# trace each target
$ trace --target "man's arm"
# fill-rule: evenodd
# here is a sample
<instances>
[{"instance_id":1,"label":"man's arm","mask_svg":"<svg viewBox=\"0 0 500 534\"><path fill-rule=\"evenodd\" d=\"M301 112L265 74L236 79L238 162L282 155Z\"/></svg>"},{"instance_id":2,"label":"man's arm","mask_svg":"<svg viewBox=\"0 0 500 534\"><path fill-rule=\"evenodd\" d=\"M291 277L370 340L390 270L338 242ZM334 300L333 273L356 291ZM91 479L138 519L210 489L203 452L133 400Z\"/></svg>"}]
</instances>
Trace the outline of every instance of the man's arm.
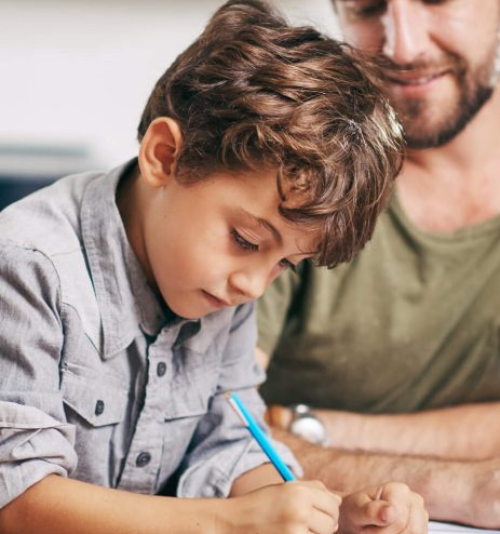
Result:
<instances>
[{"instance_id":1,"label":"man's arm","mask_svg":"<svg viewBox=\"0 0 500 534\"><path fill-rule=\"evenodd\" d=\"M391 480L405 483L423 496L431 518L437 520L452 521L487 528L500 528L500 459L468 462L462 461L449 461L430 458L359 452L323 447L306 442L280 429L273 428L274 437L288 445L303 467L306 478L321 480L329 488L346 493L352 493L366 486L375 486Z\"/></svg>"},{"instance_id":2,"label":"man's arm","mask_svg":"<svg viewBox=\"0 0 500 534\"><path fill-rule=\"evenodd\" d=\"M332 410L314 410L314 413L325 423L331 444L344 449L369 451L405 455L429 456L451 460L477 460L500 457L500 402L471 404L405 414L392 414L372 415ZM286 429L292 414L286 407L281 410L273 410L273 424ZM277 413L279 420L274 421Z\"/></svg>"},{"instance_id":3,"label":"man's arm","mask_svg":"<svg viewBox=\"0 0 500 534\"><path fill-rule=\"evenodd\" d=\"M500 402L465 405L405 414L375 415L368 415L322 410L316 413L324 421L333 442L343 448L369 450L395 454L407 454L439 457L445 459L481 460L500 456Z\"/></svg>"},{"instance_id":4,"label":"man's arm","mask_svg":"<svg viewBox=\"0 0 500 534\"><path fill-rule=\"evenodd\" d=\"M471 404L404 414L389 414L375 415L333 410L314 410L314 412L325 424L331 443L342 449L371 451L394 454L405 454L459 460L477 460L500 457L500 402ZM271 424L278 427L287 428L292 416L290 410L284 408L280 410L273 410ZM255 359L265 370L270 360L269 354L257 347L255 351Z\"/></svg>"}]
</instances>

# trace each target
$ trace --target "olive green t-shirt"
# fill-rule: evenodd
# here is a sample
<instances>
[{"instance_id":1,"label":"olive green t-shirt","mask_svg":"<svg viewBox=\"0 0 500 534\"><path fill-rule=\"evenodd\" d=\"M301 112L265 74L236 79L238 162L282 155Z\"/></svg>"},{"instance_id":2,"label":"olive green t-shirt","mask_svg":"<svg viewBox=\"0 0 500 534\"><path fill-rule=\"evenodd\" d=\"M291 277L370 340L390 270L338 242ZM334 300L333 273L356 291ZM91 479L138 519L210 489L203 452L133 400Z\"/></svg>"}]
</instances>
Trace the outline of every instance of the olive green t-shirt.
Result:
<instances>
[{"instance_id":1,"label":"olive green t-shirt","mask_svg":"<svg viewBox=\"0 0 500 534\"><path fill-rule=\"evenodd\" d=\"M397 413L470 402L500 400L500 218L449 234L424 233L411 224L395 198L392 205L380 218L373 239L351 263L329 270L305 264L299 273L285 272L269 289L259 303L259 346L272 355L267 382L260 390L267 402L285 404L304 402L316 407L378 413Z\"/></svg>"}]
</instances>

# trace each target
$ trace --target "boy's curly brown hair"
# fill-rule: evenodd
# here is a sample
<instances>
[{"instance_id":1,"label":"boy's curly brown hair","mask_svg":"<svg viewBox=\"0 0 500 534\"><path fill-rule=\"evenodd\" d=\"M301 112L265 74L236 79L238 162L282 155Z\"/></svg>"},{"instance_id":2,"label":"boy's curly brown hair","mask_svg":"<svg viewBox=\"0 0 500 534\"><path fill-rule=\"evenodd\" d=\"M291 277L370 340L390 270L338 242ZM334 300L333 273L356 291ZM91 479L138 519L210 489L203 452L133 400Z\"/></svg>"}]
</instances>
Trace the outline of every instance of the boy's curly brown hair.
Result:
<instances>
[{"instance_id":1,"label":"boy's curly brown hair","mask_svg":"<svg viewBox=\"0 0 500 534\"><path fill-rule=\"evenodd\" d=\"M155 118L165 116L175 119L181 127L183 144L177 163L177 176L187 181L196 181L222 170L233 172L270 168L277 170L277 186L281 197L280 214L288 220L309 226L322 235L313 256L317 264L332 267L351 258L371 238L377 217L388 199L393 181L402 166L403 134L393 112L378 87L376 67L349 46L326 37L311 27L291 27L268 4L258 0L230 0L216 12L200 37L178 57L157 83L143 113L138 130L139 141Z\"/></svg>"}]
</instances>

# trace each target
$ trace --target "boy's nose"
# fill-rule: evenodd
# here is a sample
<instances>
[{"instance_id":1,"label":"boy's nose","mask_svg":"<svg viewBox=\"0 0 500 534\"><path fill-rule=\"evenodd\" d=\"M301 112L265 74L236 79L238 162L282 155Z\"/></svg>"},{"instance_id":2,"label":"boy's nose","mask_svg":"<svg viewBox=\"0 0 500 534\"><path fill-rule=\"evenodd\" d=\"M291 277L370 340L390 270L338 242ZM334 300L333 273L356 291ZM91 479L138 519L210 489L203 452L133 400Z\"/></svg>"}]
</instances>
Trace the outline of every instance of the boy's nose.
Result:
<instances>
[{"instance_id":1,"label":"boy's nose","mask_svg":"<svg viewBox=\"0 0 500 534\"><path fill-rule=\"evenodd\" d=\"M428 14L425 6L422 2L414 0L392 0L388 2L387 10L382 20L384 28L384 37L383 54L397 64L404 66L412 63L420 57L424 55L429 42L428 27Z\"/></svg>"},{"instance_id":2,"label":"boy's nose","mask_svg":"<svg viewBox=\"0 0 500 534\"><path fill-rule=\"evenodd\" d=\"M229 281L232 291L245 297L245 300L254 300L259 298L264 292L268 284L269 276L267 272L263 269L256 270L249 267L245 270L240 270L232 274Z\"/></svg>"}]
</instances>

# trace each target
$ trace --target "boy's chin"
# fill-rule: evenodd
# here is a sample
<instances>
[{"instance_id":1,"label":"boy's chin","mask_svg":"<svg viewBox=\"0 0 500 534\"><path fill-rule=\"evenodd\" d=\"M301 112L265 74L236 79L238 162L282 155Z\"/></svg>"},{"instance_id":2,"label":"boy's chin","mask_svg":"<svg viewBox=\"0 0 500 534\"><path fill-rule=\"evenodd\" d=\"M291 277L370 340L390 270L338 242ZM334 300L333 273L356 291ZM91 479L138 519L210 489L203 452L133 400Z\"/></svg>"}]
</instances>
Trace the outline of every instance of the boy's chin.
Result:
<instances>
[{"instance_id":1,"label":"boy's chin","mask_svg":"<svg viewBox=\"0 0 500 534\"><path fill-rule=\"evenodd\" d=\"M188 306L181 304L167 302L167 306L171 313L172 313L177 317L182 320L198 320L218 310L214 310L200 306Z\"/></svg>"},{"instance_id":2,"label":"boy's chin","mask_svg":"<svg viewBox=\"0 0 500 534\"><path fill-rule=\"evenodd\" d=\"M221 301L209 293L203 290L199 290L195 295L191 297L192 302L187 302L183 299L176 300L174 299L163 299L169 311L179 318L186 320L198 320L206 316L213 314L231 306Z\"/></svg>"}]
</instances>

